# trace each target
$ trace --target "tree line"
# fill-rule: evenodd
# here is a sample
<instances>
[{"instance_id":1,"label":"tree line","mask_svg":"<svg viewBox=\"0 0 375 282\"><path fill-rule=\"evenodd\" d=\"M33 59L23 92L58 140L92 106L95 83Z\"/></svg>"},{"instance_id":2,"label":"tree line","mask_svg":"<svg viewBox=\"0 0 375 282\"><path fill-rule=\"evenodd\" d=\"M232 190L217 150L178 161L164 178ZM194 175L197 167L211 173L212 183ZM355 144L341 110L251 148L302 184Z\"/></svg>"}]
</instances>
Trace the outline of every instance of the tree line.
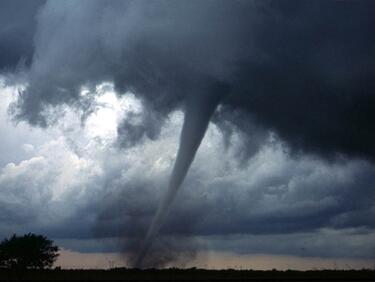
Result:
<instances>
[{"instance_id":1,"label":"tree line","mask_svg":"<svg viewBox=\"0 0 375 282\"><path fill-rule=\"evenodd\" d=\"M41 269L50 268L56 260L59 254L59 247L55 245L53 241L44 236L29 233L22 236L18 236L15 234L9 238L5 238L0 244L0 268L15 269Z\"/></svg>"}]
</instances>

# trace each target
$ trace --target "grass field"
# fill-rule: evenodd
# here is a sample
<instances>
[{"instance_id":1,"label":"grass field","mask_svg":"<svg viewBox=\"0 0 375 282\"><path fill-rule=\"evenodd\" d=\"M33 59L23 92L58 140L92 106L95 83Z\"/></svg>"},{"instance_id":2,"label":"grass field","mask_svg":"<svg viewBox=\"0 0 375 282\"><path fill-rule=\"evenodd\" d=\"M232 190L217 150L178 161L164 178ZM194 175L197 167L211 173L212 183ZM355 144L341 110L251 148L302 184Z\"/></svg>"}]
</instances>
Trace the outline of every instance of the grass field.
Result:
<instances>
[{"instance_id":1,"label":"grass field","mask_svg":"<svg viewBox=\"0 0 375 282\"><path fill-rule=\"evenodd\" d=\"M375 281L375 270L333 270L305 271L263 271L241 270L222 270L186 269L164 269L160 270L154 269L145 270L119 268L108 270L62 270L58 269L50 270L30 270L26 271L4 270L0 270L0 281Z\"/></svg>"}]
</instances>

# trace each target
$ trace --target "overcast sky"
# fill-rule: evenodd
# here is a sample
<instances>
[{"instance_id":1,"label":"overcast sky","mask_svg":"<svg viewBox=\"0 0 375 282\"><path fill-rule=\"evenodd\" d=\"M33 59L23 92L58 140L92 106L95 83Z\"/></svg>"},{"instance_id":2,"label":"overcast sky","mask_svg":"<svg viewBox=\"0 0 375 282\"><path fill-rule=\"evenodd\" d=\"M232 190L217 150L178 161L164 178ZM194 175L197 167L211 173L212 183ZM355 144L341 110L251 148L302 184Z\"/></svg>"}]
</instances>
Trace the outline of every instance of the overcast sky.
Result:
<instances>
[{"instance_id":1,"label":"overcast sky","mask_svg":"<svg viewBox=\"0 0 375 282\"><path fill-rule=\"evenodd\" d=\"M299 268L332 267L335 260L343 267L371 267L375 258L375 71L374 2L370 1L98 1L0 1L0 237L31 232L43 234L55 240L64 250L60 264L64 266L107 266L110 259L121 265L135 255L167 187L178 150L185 113L195 109L194 122L204 124L205 115L211 120L190 169L149 254L149 265L193 265L214 267ZM216 109L212 115L203 113L212 102Z\"/></svg>"}]
</instances>

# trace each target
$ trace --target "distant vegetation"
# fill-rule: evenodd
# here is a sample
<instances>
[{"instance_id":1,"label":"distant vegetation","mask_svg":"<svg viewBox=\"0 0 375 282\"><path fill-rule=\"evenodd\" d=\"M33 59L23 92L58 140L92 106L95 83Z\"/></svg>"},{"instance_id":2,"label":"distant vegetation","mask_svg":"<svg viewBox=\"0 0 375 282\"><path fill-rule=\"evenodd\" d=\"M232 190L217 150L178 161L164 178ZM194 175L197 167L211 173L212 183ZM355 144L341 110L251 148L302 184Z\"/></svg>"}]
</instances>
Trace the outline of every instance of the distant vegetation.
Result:
<instances>
[{"instance_id":1,"label":"distant vegetation","mask_svg":"<svg viewBox=\"0 0 375 282\"><path fill-rule=\"evenodd\" d=\"M53 241L48 239L44 236L29 233L22 236L14 235L8 239L4 239L0 244L0 269L14 269L18 270L51 268L58 255L59 248L53 244Z\"/></svg>"}]
</instances>

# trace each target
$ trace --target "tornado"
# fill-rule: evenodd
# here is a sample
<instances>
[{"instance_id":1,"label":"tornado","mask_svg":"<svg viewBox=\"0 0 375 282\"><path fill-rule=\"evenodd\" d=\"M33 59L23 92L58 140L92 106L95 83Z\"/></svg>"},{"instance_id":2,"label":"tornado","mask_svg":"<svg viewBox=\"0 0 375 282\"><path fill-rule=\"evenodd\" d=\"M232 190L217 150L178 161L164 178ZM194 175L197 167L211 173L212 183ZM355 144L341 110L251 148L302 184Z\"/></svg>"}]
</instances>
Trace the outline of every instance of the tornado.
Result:
<instances>
[{"instance_id":1,"label":"tornado","mask_svg":"<svg viewBox=\"0 0 375 282\"><path fill-rule=\"evenodd\" d=\"M157 211L149 228L135 262L135 268L143 268L143 261L162 225L168 213L172 203L179 189L182 184L204 136L211 117L223 96L223 89L219 89L215 86L216 90L209 94L190 96L187 102L184 116L184 120L180 138L180 142L178 152L170 178L169 184L167 190L158 207Z\"/></svg>"}]
</instances>

